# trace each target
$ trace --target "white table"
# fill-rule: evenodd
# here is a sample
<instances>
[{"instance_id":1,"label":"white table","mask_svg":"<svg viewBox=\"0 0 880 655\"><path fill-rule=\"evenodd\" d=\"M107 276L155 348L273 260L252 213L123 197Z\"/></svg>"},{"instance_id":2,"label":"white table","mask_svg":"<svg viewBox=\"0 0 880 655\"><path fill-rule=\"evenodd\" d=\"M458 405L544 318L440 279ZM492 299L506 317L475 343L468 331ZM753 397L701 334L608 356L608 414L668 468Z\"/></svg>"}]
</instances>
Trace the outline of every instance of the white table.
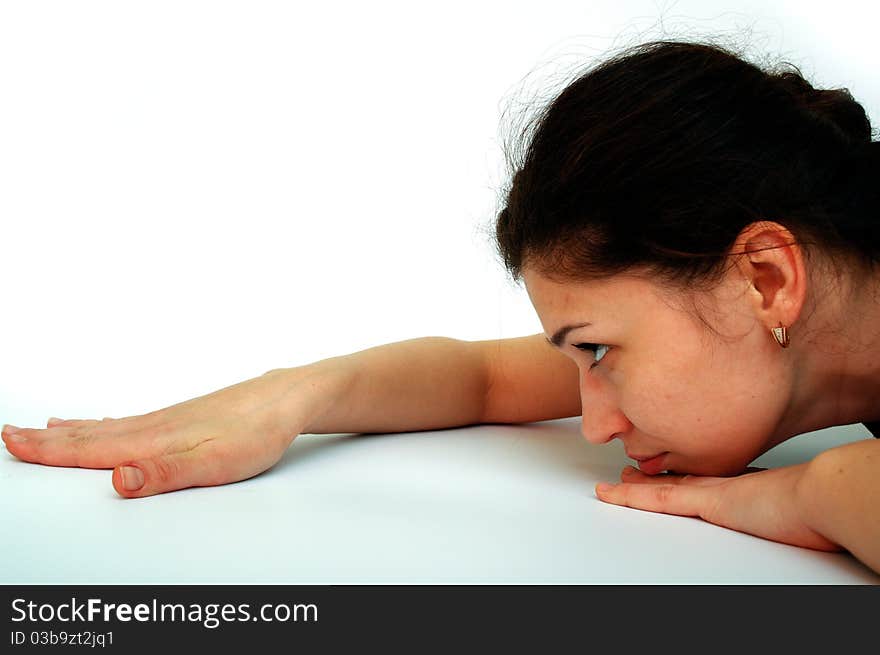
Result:
<instances>
[{"instance_id":1,"label":"white table","mask_svg":"<svg viewBox=\"0 0 880 655\"><path fill-rule=\"evenodd\" d=\"M0 454L0 503L4 536L0 544L0 583L105 584L267 583L272 584L569 583L878 584L880 577L846 553L825 553L776 543L688 518L651 513L604 504L593 495L596 480L616 481L627 459L618 440L602 447L588 444L580 435L578 418L521 425L486 425L424 432L381 435L299 435L278 465L260 476L231 485L192 489L140 499L124 500L112 489L110 471L42 466L20 462L7 452ZM828 446L869 436L860 424L799 436L759 458L757 466L778 466L805 460Z\"/></svg>"}]
</instances>

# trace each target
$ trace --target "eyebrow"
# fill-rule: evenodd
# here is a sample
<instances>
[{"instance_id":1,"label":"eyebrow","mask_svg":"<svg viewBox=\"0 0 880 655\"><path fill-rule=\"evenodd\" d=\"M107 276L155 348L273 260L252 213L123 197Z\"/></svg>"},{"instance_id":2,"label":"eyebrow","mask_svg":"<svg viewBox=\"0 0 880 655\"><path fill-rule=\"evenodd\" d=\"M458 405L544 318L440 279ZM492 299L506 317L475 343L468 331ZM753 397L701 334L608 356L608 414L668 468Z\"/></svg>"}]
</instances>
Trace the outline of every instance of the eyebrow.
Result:
<instances>
[{"instance_id":1,"label":"eyebrow","mask_svg":"<svg viewBox=\"0 0 880 655\"><path fill-rule=\"evenodd\" d=\"M569 332L582 327L590 326L591 322L586 322L584 323L574 324L563 327L556 331L554 335L550 338L545 338L546 341L557 348L562 348L562 343Z\"/></svg>"}]
</instances>

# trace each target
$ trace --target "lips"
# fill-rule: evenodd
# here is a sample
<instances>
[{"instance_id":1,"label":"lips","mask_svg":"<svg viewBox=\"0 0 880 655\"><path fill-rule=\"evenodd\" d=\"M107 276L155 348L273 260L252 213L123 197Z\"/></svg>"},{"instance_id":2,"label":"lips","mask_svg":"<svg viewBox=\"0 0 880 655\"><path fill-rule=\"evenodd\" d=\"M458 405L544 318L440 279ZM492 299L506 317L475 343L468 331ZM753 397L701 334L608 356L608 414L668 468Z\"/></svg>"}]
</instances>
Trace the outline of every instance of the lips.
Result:
<instances>
[{"instance_id":1,"label":"lips","mask_svg":"<svg viewBox=\"0 0 880 655\"><path fill-rule=\"evenodd\" d=\"M640 471L648 475L655 475L665 470L665 461L666 457L669 453L667 451L654 456L641 456L627 455L632 459L636 460Z\"/></svg>"}]
</instances>

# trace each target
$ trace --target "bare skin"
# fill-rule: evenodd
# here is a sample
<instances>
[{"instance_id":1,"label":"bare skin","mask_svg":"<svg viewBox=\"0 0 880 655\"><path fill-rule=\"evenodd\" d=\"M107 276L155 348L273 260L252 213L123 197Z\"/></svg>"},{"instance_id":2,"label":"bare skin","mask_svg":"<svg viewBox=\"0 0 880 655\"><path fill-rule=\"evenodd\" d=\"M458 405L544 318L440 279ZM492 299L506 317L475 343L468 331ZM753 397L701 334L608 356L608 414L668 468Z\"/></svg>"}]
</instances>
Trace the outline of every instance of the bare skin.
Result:
<instances>
[{"instance_id":1,"label":"bare skin","mask_svg":"<svg viewBox=\"0 0 880 655\"><path fill-rule=\"evenodd\" d=\"M793 436L831 426L876 420L880 415L880 304L877 300L880 281L843 276L838 286L826 268L814 263L810 268L792 234L779 224L767 221L750 225L741 234L731 252L750 252L738 260L712 295L698 298L717 335L696 319L687 295L658 285L651 277L634 275L582 283L561 282L528 268L524 273L527 290L549 338L564 325L591 323L570 331L559 349L579 365L584 437L592 443L602 444L618 438L643 470L624 469L620 485L597 485L596 493L602 501L646 510L703 517L707 521L770 539L821 550L847 549L880 572L880 513L868 499L880 499L880 441L830 449L806 464L740 475L757 456ZM771 329L781 324L790 328L791 345L783 350L771 335Z\"/></svg>"},{"instance_id":2,"label":"bare skin","mask_svg":"<svg viewBox=\"0 0 880 655\"><path fill-rule=\"evenodd\" d=\"M212 486L238 481L257 475L277 463L294 438L303 431L315 406L313 388L306 378L299 382L299 392L280 386L269 373L175 405L146 414L118 419L50 421L45 429L19 429L13 432L6 427L2 434L6 447L13 455L25 461L55 466L113 469L112 484L121 497L136 498L196 486ZM286 416L279 416L278 394L289 394L300 402L284 403Z\"/></svg>"}]
</instances>

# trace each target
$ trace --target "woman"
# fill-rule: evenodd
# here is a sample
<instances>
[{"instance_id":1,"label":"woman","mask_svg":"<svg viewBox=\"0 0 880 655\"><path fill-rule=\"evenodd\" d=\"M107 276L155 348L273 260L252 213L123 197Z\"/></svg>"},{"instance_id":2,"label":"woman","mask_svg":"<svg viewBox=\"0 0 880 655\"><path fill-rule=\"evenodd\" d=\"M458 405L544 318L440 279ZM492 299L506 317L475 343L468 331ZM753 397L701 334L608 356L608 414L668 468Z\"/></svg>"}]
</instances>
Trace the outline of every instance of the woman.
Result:
<instances>
[{"instance_id":1,"label":"woman","mask_svg":"<svg viewBox=\"0 0 880 655\"><path fill-rule=\"evenodd\" d=\"M267 374L149 414L116 420L50 421L46 429L3 429L7 449L22 460L54 465L113 469L113 486L124 497L140 497L188 487L222 484L251 477L274 465L299 433L412 431L482 423L518 423L581 415L584 437L596 444L620 438L640 469L625 468L619 485L597 485L601 500L643 509L692 516L769 539L821 550L845 549L880 572L880 442L862 441L827 450L810 462L771 470L748 470L755 457L792 436L830 426L880 420L880 321L878 152L865 111L845 89L817 90L794 71L766 71L717 46L660 41L644 44L609 59L568 86L540 116L519 154L508 152L515 172L496 225L496 244L507 271L524 282L545 333L514 339L474 342L435 337L405 341Z\"/></svg>"}]
</instances>

